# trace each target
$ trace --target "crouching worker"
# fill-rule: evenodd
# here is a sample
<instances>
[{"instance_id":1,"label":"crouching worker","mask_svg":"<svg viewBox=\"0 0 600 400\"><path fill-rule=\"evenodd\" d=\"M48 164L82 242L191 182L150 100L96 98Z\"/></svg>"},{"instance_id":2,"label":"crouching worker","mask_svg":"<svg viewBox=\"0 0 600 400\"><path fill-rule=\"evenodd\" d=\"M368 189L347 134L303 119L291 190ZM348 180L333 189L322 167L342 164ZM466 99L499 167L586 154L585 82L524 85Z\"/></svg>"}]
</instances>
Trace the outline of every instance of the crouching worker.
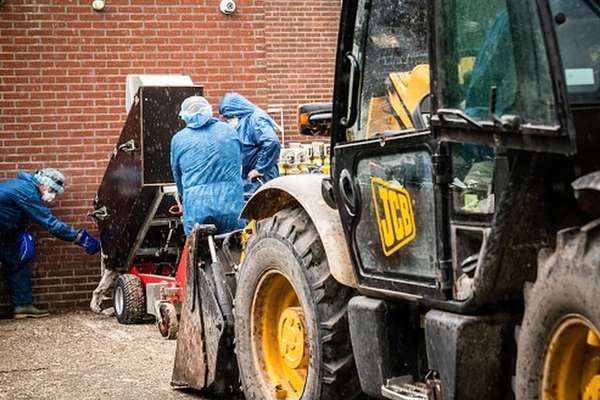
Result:
<instances>
[{"instance_id":1,"label":"crouching worker","mask_svg":"<svg viewBox=\"0 0 600 400\"><path fill-rule=\"evenodd\" d=\"M15 319L23 319L29 317L43 317L48 315L48 311L37 308L32 303L31 270L29 264L35 253L35 244L31 235L25 231L27 223L30 219L56 237L83 247L88 254L98 253L100 246L99 242L84 229L76 230L55 217L47 206L55 201L56 195L64 192L65 176L59 171L52 168L40 169L34 175L23 172L18 173L16 179L0 182L0 267L7 280Z\"/></svg>"},{"instance_id":2,"label":"crouching worker","mask_svg":"<svg viewBox=\"0 0 600 400\"><path fill-rule=\"evenodd\" d=\"M244 223L239 217L243 204L243 188L240 175L241 167L241 143L234 128L212 117L212 107L204 97L194 96L183 100L179 116L186 122L186 127L173 137L171 143L171 167L182 205L184 229L186 236L190 235L195 224L214 224L217 228L218 233L223 233L244 227Z\"/></svg>"}]
</instances>

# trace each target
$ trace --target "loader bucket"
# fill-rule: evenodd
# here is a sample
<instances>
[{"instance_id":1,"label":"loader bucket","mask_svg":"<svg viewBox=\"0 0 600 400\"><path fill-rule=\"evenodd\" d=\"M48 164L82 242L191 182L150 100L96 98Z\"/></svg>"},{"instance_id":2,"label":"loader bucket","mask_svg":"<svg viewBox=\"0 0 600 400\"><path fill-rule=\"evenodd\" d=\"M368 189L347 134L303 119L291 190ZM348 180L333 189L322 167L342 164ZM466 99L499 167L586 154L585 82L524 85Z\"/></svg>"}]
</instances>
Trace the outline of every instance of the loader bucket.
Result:
<instances>
[{"instance_id":1,"label":"loader bucket","mask_svg":"<svg viewBox=\"0 0 600 400\"><path fill-rule=\"evenodd\" d=\"M201 389L205 388L206 382L206 374L207 368L205 358L205 347L203 341L202 317L199 311L200 307L199 300L197 295L196 274L197 265L195 249L198 235L192 234L188 242L190 249L188 255L186 277L185 300L182 306L179 331L177 342L175 359L171 385L177 388L190 388Z\"/></svg>"},{"instance_id":2,"label":"loader bucket","mask_svg":"<svg viewBox=\"0 0 600 400\"><path fill-rule=\"evenodd\" d=\"M188 241L190 247L187 267L185 300L181 310L180 325L171 384L175 388L191 388L199 390L206 390L218 394L222 394L226 392L229 386L232 367L235 363L232 348L232 338L225 334L226 326L224 317L216 297L212 270L213 264L206 254L206 233L195 228Z\"/></svg>"}]
</instances>

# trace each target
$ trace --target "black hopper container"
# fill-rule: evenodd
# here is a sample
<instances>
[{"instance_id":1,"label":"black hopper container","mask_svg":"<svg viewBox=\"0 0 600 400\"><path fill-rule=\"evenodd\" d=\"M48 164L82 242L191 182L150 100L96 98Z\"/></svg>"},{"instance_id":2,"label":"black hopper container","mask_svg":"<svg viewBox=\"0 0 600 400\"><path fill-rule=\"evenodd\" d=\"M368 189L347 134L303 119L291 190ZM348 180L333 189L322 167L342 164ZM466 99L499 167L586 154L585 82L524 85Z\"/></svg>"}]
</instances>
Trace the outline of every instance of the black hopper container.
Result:
<instances>
[{"instance_id":1,"label":"black hopper container","mask_svg":"<svg viewBox=\"0 0 600 400\"><path fill-rule=\"evenodd\" d=\"M123 272L128 271L133 263L175 263L184 240L180 219L168 211L175 203L176 190L170 167L170 144L172 136L186 125L178 116L182 101L189 96L204 94L202 87L160 87L146 86L139 88L108 165L94 202L94 210L91 214L95 219L99 228L105 265L107 268Z\"/></svg>"}]
</instances>

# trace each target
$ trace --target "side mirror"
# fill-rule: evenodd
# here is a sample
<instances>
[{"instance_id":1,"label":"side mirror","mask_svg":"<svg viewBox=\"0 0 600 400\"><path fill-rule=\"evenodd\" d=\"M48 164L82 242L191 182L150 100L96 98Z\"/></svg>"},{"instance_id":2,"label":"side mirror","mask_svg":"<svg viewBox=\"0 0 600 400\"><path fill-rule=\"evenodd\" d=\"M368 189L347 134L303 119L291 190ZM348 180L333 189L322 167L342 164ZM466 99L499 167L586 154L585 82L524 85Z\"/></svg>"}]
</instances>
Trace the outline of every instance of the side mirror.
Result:
<instances>
[{"instance_id":1,"label":"side mirror","mask_svg":"<svg viewBox=\"0 0 600 400\"><path fill-rule=\"evenodd\" d=\"M299 130L300 134L312 136L329 136L331 132L332 114L332 103L311 103L299 106L298 114Z\"/></svg>"}]
</instances>

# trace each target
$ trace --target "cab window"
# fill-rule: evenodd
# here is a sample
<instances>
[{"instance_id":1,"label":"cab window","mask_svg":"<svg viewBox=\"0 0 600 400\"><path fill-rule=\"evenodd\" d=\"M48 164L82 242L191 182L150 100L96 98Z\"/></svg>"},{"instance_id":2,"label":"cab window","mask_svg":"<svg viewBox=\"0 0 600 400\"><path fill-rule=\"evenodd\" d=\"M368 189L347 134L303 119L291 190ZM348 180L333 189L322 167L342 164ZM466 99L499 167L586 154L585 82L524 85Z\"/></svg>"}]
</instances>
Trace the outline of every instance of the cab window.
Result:
<instances>
[{"instance_id":1,"label":"cab window","mask_svg":"<svg viewBox=\"0 0 600 400\"><path fill-rule=\"evenodd\" d=\"M441 23L436 27L438 70L441 92L439 96L440 107L460 110L475 120L492 120L494 116L512 115L519 116L524 123L544 125L555 125L555 108L552 84L544 42L535 2L531 0L490 0L486 2L474 2L466 0L438 0ZM493 92L496 102L491 101Z\"/></svg>"},{"instance_id":2,"label":"cab window","mask_svg":"<svg viewBox=\"0 0 600 400\"><path fill-rule=\"evenodd\" d=\"M435 265L436 255L434 191L431 157L428 151L416 150L402 153L384 155L359 161L357 169L357 179L360 189L361 203L364 207L361 217L356 229L356 245L363 269L367 274L401 277L435 278L437 271Z\"/></svg>"},{"instance_id":3,"label":"cab window","mask_svg":"<svg viewBox=\"0 0 600 400\"><path fill-rule=\"evenodd\" d=\"M450 147L451 151L452 171L450 186L454 213L465 214L494 214L496 193L494 193L495 185L496 163L495 159L496 155L494 148L481 145L465 143L453 143Z\"/></svg>"},{"instance_id":4,"label":"cab window","mask_svg":"<svg viewBox=\"0 0 600 400\"><path fill-rule=\"evenodd\" d=\"M353 45L353 54L359 62L362 77L358 119L356 124L347 131L347 140L352 141L368 139L378 134L399 133L409 130L422 130L427 124L429 83L428 47L427 38L427 0L360 0L359 5Z\"/></svg>"},{"instance_id":5,"label":"cab window","mask_svg":"<svg viewBox=\"0 0 600 400\"><path fill-rule=\"evenodd\" d=\"M572 102L600 102L600 44L597 40L600 36L600 7L597 2L586 0L551 0L550 5L554 20L562 62L564 69L569 99Z\"/></svg>"}]
</instances>

